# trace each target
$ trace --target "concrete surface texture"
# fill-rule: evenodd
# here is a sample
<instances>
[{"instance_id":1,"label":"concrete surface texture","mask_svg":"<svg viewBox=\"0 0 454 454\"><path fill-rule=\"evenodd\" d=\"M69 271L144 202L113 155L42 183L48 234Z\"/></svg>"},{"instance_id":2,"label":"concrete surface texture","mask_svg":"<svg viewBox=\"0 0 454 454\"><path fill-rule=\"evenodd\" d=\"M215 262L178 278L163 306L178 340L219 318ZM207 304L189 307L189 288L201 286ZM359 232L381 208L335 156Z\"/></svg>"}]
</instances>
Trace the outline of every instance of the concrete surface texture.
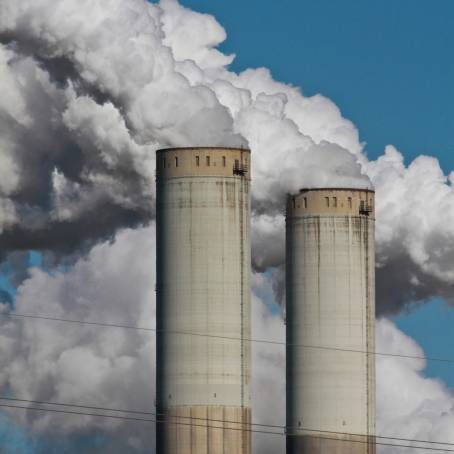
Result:
<instances>
[{"instance_id":1,"label":"concrete surface texture","mask_svg":"<svg viewBox=\"0 0 454 454\"><path fill-rule=\"evenodd\" d=\"M251 391L250 321L250 150L221 148L184 148L157 151L157 382L157 410L160 421L157 425L157 453L164 454L250 454Z\"/></svg>"},{"instance_id":2,"label":"concrete surface texture","mask_svg":"<svg viewBox=\"0 0 454 454\"><path fill-rule=\"evenodd\" d=\"M375 358L374 354L375 332L375 311L374 192L369 190L339 189L311 189L288 197L286 228L287 363L287 454L375 454Z\"/></svg>"}]
</instances>

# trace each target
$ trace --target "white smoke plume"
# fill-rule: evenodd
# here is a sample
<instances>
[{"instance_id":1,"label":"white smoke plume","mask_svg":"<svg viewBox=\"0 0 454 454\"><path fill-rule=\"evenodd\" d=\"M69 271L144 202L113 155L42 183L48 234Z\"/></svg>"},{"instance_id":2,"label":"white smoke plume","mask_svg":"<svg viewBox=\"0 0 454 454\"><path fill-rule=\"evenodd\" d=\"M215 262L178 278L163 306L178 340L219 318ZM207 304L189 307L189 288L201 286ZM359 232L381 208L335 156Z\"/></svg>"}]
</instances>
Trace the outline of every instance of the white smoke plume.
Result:
<instances>
[{"instance_id":1,"label":"white smoke plume","mask_svg":"<svg viewBox=\"0 0 454 454\"><path fill-rule=\"evenodd\" d=\"M9 395L25 399L140 411L154 413L155 339L155 332L111 327L105 327L23 318L5 317L10 307L0 304L0 368L0 388L2 396ZM120 231L113 243L101 243L94 247L85 258L81 258L70 270L55 271L50 274L38 268L32 270L30 276L18 289L15 306L18 313L39 314L52 314L52 317L91 322L109 322L128 326L155 327L154 280L155 269L154 262L154 225L145 229ZM102 448L104 453L153 452L154 436L154 424L150 422L131 422L112 419L13 410L10 414L13 421L27 428L30 439L50 438L50 442L57 443L74 435L94 438L99 433L109 435L109 442ZM155 419L154 415L143 415L102 412L109 414ZM62 452L80 452L75 445L66 447ZM95 411L85 409L89 414Z\"/></svg>"},{"instance_id":2,"label":"white smoke plume","mask_svg":"<svg viewBox=\"0 0 454 454\"><path fill-rule=\"evenodd\" d=\"M215 49L227 36L223 28L212 16L199 14L172 0L151 4L143 0L2 0L0 7L0 83L3 89L0 101L0 252L12 262L23 265L22 251L36 249L57 257L57 265L71 257L71 270L33 271L30 277L20 271L16 277L20 285L16 303L18 311L149 326L154 324L153 287L154 150L167 146L210 145L249 146L253 151L253 260L256 273L254 307L256 337L283 338L281 318L265 309L261 287L282 301L282 266L284 259L284 203L286 193L313 186L377 187L377 270L378 310L382 313L396 312L408 302L441 296L448 300L454 284L454 234L451 228L454 215L453 176L444 176L436 159L422 156L406 167L401 154L390 145L377 161L368 161L355 126L341 115L340 109L324 96L305 97L299 89L275 81L264 67L235 74L227 66L234 59ZM147 334L33 321L6 319L0 329L0 388L17 396L40 400L59 400L137 409L152 408L154 340ZM450 421L453 396L439 383L424 378L421 365L383 361L379 362L379 401L381 428L410 436L448 439L444 421ZM92 434L95 427L113 439L104 452L152 452L153 428L92 418L60 417L29 412L20 420L33 436L51 431L55 434ZM254 346L254 400L258 422L283 425L283 352L262 349ZM379 345L401 339L410 353L418 349L391 325L381 321ZM255 435L256 452L271 454L283 452L283 439ZM387 380L393 370L402 387L412 383L412 406L392 394L395 384ZM403 404L401 413L392 410ZM416 385L426 390L419 395Z\"/></svg>"},{"instance_id":3,"label":"white smoke plume","mask_svg":"<svg viewBox=\"0 0 454 454\"><path fill-rule=\"evenodd\" d=\"M2 107L11 145L2 149L15 166L6 201L16 208L15 222L3 236L3 249L36 247L66 253L88 241L112 234L116 228L148 221L153 218L154 151L159 147L193 145L250 145L254 150L254 206L261 211L281 212L285 193L299 189L300 185L335 184L365 186L369 184L355 159L344 146L356 149L354 128L329 101L316 99L303 103L297 90L275 83L264 70L236 76L225 69L233 57L224 56L213 47L226 38L224 30L212 17L193 13L172 0L154 6L142 0L70 2L57 6L50 0L20 2L6 1L1 7L0 32L6 81L13 85L17 100ZM305 111L322 102L333 121L323 124ZM314 138L298 126L309 116ZM288 106L296 111L294 119L285 112ZM31 167L29 154L38 162ZM333 135L341 144L329 139L332 131ZM301 99L289 102L289 96ZM9 105L19 106L10 112ZM93 218L92 213L104 213Z\"/></svg>"},{"instance_id":4,"label":"white smoke plume","mask_svg":"<svg viewBox=\"0 0 454 454\"><path fill-rule=\"evenodd\" d=\"M312 186L377 186L378 287L380 312L392 312L411 300L425 300L435 295L448 297L454 281L453 260L454 234L435 222L441 212L448 221L454 214L451 179L443 175L435 159L419 158L406 169L399 153L390 146L378 161L369 162L358 139L358 131L351 122L343 118L337 106L322 96L305 97L297 88L274 81L266 69L247 70L238 75L227 69L233 58L215 49L226 37L226 32L212 16L199 14L181 6L176 0L163 0L157 5L142 0L74 1L56 3L50 0L3 0L0 11L0 83L7 94L0 103L0 245L3 254L16 250L39 249L61 257L80 252L98 241L113 235L117 229L150 222L154 216L154 152L158 147L194 145L248 145L253 151L254 265L258 271L283 264L283 208L286 193ZM424 177L424 184L415 181Z\"/></svg>"},{"instance_id":5,"label":"white smoke plume","mask_svg":"<svg viewBox=\"0 0 454 454\"><path fill-rule=\"evenodd\" d=\"M377 361L377 415L378 435L411 440L426 440L433 443L422 443L393 440L389 438L378 439L384 445L378 447L378 454L411 453L415 452L414 448L406 448L386 447L384 444L400 444L441 450L445 449L450 450L454 441L454 434L452 430L454 422L454 392L438 380L424 377L424 370L427 363L424 359L419 360L387 356L378 356ZM424 353L419 345L413 340L400 331L393 323L385 319L380 319L377 324L377 351L424 358ZM434 450L418 448L418 452L429 454Z\"/></svg>"},{"instance_id":6,"label":"white smoke plume","mask_svg":"<svg viewBox=\"0 0 454 454\"><path fill-rule=\"evenodd\" d=\"M0 394L33 400L60 402L150 412L154 412L155 337L153 332L75 324L42 320L2 317L0 321ZM35 268L18 289L16 306L19 313L51 314L56 317L92 322L100 321L153 328L155 324L154 285L154 225L146 228L124 230L117 234L114 241L98 244L69 270L48 272ZM387 437L454 442L452 427L454 420L454 395L441 382L423 377L426 360L379 356L377 363L378 434ZM154 453L154 424L149 422L132 422L92 417L3 409L16 424L25 427L30 440L46 437L55 443L75 437L88 437L93 443L83 452L112 453ZM283 345L253 343L253 423L275 426L285 426L285 350ZM266 274L253 274L253 338L284 342L284 325L282 317L268 308L272 301L272 282ZM422 349L387 320L383 319L377 322L377 351L398 354L424 357ZM285 454L285 438L280 435L253 433L254 454ZM379 446L379 454L391 454L395 452L414 452L408 449ZM70 454L80 452L78 445L68 445L60 451ZM102 434L105 439L103 446L93 446L94 437ZM254 426L256 430L282 432L279 428ZM384 443L398 444L397 440L379 439ZM44 448L32 452L40 453L50 452ZM8 307L0 305L2 312L8 312Z\"/></svg>"}]
</instances>

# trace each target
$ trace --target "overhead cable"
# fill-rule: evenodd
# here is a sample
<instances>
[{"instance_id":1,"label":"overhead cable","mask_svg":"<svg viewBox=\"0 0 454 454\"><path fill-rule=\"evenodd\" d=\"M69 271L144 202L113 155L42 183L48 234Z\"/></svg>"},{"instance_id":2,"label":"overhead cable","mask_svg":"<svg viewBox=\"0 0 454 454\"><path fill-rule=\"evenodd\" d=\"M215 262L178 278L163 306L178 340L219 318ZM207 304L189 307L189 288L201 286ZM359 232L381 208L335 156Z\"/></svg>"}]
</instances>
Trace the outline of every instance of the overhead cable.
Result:
<instances>
[{"instance_id":1,"label":"overhead cable","mask_svg":"<svg viewBox=\"0 0 454 454\"><path fill-rule=\"evenodd\" d=\"M0 316L42 320L84 325L95 326L99 326L109 328L118 328L132 330L154 332L164 332L176 334L225 340L238 341L276 345L291 347L298 347L308 349L326 350L343 352L367 354L378 356L402 358L406 359L423 360L438 362L454 363L454 358L430 357L393 353L370 351L344 348L331 346L296 344L263 339L241 338L230 336L223 336L210 334L190 332L174 330L158 330L154 328L136 326L103 322L87 321L78 320L36 315L5 312L1 312Z\"/></svg>"}]
</instances>

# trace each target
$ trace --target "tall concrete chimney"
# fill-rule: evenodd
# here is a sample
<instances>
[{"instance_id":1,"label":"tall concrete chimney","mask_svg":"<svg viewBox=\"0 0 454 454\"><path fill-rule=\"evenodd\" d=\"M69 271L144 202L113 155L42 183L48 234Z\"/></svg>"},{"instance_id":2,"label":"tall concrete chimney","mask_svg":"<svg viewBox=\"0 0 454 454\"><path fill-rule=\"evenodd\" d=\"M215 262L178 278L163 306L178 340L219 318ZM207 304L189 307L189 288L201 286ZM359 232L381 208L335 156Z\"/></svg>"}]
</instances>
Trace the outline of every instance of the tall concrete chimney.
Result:
<instances>
[{"instance_id":1,"label":"tall concrete chimney","mask_svg":"<svg viewBox=\"0 0 454 454\"><path fill-rule=\"evenodd\" d=\"M375 359L374 355L375 333L375 283L374 274L375 260L374 237L374 192L369 190L343 189L308 189L288 198L286 226L287 358L287 454L375 454Z\"/></svg>"},{"instance_id":2,"label":"tall concrete chimney","mask_svg":"<svg viewBox=\"0 0 454 454\"><path fill-rule=\"evenodd\" d=\"M250 369L251 363L250 340L250 151L243 149L198 147L167 149L157 151L157 414L157 454L251 454L250 424L251 420Z\"/></svg>"}]
</instances>

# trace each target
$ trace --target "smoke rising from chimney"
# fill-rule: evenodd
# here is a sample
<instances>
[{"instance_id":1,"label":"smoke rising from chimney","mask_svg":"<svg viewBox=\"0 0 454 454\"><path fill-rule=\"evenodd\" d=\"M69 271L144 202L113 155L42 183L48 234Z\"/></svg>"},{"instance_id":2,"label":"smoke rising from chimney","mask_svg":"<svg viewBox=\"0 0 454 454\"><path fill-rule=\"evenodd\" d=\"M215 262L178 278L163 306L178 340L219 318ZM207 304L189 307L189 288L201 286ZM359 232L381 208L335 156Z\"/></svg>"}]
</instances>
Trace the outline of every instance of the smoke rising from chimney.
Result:
<instances>
[{"instance_id":1,"label":"smoke rising from chimney","mask_svg":"<svg viewBox=\"0 0 454 454\"><path fill-rule=\"evenodd\" d=\"M19 272L18 309L35 313L69 314L75 318L118 321L147 325L154 317L148 312L154 288L148 278L152 275L155 149L170 146L205 145L249 146L253 151L253 262L258 280L281 301L283 296L284 228L284 201L286 193L313 186L375 187L377 206L377 306L380 313L396 313L408 302L440 296L450 301L454 282L454 177L444 175L436 159L422 156L406 167L400 152L390 145L378 160L369 162L355 127L330 100L320 95L306 97L299 89L273 80L267 68L250 69L236 75L227 68L234 57L225 55L215 48L227 37L223 28L213 17L188 10L174 0L151 4L143 0L20 0L3 0L0 12L0 78L3 91L0 100L0 252L26 267L18 251L41 250L48 260L73 260L72 272L49 274L34 269L28 279ZM81 400L99 397L100 389L117 390L125 373L141 377L137 395L106 391L106 402L137 409L146 399L152 369L142 372L137 363L150 357L154 345L144 338L127 339L120 334L101 332L91 335L86 331L7 320L1 329L1 387L42 400ZM254 378L268 397L277 386L283 389L280 370L284 356L257 348L260 376ZM89 377L83 397L76 391L81 385L68 368L71 357L79 364L93 364L100 374ZM262 314L257 332L282 334L283 326L256 299L256 313ZM36 414L31 424L36 432L45 432L56 420ZM71 433L84 430L84 423L64 418L60 430ZM37 365L29 345L36 346L42 368L28 381L23 378ZM120 263L134 263L142 253L146 280L140 268L116 267ZM398 375L402 384L407 376L423 381L419 368ZM441 398L451 403L452 395L438 387L434 407ZM140 446L140 437L127 428L129 446ZM262 452L279 452L275 446L264 443ZM380 331L385 336L399 337L392 328ZM98 282L86 280L102 268ZM421 414L411 409L417 420L425 421ZM104 295L100 287L117 289ZM7 311L12 302L6 302L1 309ZM125 304L125 300L136 301L137 306ZM42 339L52 340L53 350ZM90 301L102 301L95 308ZM382 370L395 367L386 363Z\"/></svg>"}]
</instances>

